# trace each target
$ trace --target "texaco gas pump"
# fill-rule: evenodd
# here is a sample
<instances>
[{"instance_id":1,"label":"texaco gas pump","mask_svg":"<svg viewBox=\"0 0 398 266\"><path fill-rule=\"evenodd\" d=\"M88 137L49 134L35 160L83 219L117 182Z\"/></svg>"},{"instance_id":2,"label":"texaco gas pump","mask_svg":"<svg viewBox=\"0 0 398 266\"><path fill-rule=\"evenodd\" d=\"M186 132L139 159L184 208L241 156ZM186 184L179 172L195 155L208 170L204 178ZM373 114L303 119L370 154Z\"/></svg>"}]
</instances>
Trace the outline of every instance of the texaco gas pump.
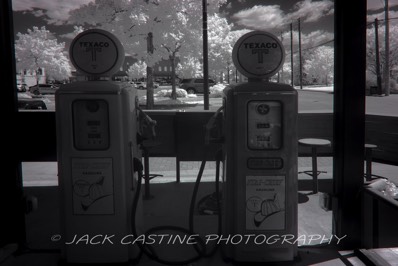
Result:
<instances>
[{"instance_id":1,"label":"texaco gas pump","mask_svg":"<svg viewBox=\"0 0 398 266\"><path fill-rule=\"evenodd\" d=\"M246 236L247 241L237 244L228 244L225 248L225 255L233 260L253 262L293 260L297 252L297 244L292 243L297 233L297 93L294 88L289 85L269 82L268 78L275 74L282 66L284 62L284 49L282 44L274 35L259 31L255 31L242 36L235 45L233 51L233 61L238 70L250 80L246 83L242 83L225 89L224 106L224 123L225 141L224 150L225 156L223 198L223 237ZM292 241L286 241L288 237Z\"/></svg>"},{"instance_id":2,"label":"texaco gas pump","mask_svg":"<svg viewBox=\"0 0 398 266\"><path fill-rule=\"evenodd\" d=\"M56 111L58 162L59 183L61 196L61 221L63 249L63 257L67 263L113 263L126 262L132 258L132 245L120 245L120 238L131 233L131 208L134 192L134 174L133 157L140 157L136 143L137 116L136 111L136 90L126 83L108 81L109 77L119 69L124 60L124 50L118 39L108 32L96 29L80 33L71 43L70 52L71 61L80 74L87 76L89 81L76 82L64 85L56 92Z\"/></svg>"}]
</instances>

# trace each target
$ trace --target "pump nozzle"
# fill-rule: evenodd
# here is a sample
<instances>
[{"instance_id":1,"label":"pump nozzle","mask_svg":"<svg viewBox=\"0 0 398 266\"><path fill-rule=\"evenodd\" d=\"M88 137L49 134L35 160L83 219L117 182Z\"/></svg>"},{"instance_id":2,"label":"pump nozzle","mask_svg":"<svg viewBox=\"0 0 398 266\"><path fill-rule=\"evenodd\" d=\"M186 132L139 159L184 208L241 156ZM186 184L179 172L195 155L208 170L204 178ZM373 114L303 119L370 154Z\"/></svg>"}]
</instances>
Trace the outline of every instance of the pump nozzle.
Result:
<instances>
[{"instance_id":1,"label":"pump nozzle","mask_svg":"<svg viewBox=\"0 0 398 266\"><path fill-rule=\"evenodd\" d=\"M152 119L152 118L145 113L144 113L142 109L137 106L136 109L140 112L139 114L139 118L140 124L149 126L151 129L151 133L153 140L156 136L156 132L155 128L157 124L157 121Z\"/></svg>"},{"instance_id":2,"label":"pump nozzle","mask_svg":"<svg viewBox=\"0 0 398 266\"><path fill-rule=\"evenodd\" d=\"M207 146L211 141L213 139L214 141L214 138L211 138L211 133L216 127L217 129L217 120L219 115L224 108L223 106L219 108L214 115L210 118L205 127L206 131L205 138L205 142ZM217 140L219 140L222 138L220 137L222 136L218 136ZM219 130L220 131L221 131L220 127ZM220 135L220 133L218 134Z\"/></svg>"}]
</instances>

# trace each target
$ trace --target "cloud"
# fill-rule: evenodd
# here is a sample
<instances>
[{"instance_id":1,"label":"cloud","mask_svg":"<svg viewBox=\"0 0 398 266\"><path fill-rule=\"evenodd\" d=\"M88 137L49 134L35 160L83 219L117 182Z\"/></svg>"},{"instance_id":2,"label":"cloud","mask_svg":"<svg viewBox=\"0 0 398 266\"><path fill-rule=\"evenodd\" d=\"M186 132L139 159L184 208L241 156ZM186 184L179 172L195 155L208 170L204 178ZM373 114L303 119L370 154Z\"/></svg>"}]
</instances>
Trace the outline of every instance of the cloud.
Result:
<instances>
[{"instance_id":1,"label":"cloud","mask_svg":"<svg viewBox=\"0 0 398 266\"><path fill-rule=\"evenodd\" d=\"M243 10L236 13L231 17L236 21L236 24L252 29L262 30L283 28L293 20L300 18L305 22L317 22L321 17L333 14L334 10L334 6L333 2L326 0L321 1L303 0L295 5L291 13L286 14L281 10L279 5L259 6L257 5L250 9Z\"/></svg>"},{"instance_id":2,"label":"cloud","mask_svg":"<svg viewBox=\"0 0 398 266\"><path fill-rule=\"evenodd\" d=\"M68 39L72 39L71 40L75 38L77 34L75 33L77 32L71 32L69 33L64 34L60 35L59 36L59 37Z\"/></svg>"},{"instance_id":3,"label":"cloud","mask_svg":"<svg viewBox=\"0 0 398 266\"><path fill-rule=\"evenodd\" d=\"M370 10L375 10L384 9L384 5L385 1L383 0L367 0L367 9ZM389 6L390 8L394 6L398 6L398 0L388 0L389 2Z\"/></svg>"},{"instance_id":4,"label":"cloud","mask_svg":"<svg viewBox=\"0 0 398 266\"><path fill-rule=\"evenodd\" d=\"M306 34L302 33L301 36L302 49L308 49L312 47L314 47L320 44L330 41L334 39L334 34L329 32L326 32L322 30L317 30ZM290 50L290 33L289 36L284 38L283 40L283 44L284 44L286 50ZM296 48L298 44L298 40L299 36L298 31L293 31L293 35L294 45Z\"/></svg>"},{"instance_id":5,"label":"cloud","mask_svg":"<svg viewBox=\"0 0 398 266\"><path fill-rule=\"evenodd\" d=\"M314 22L318 20L323 16L333 14L333 11L334 3L328 0L320 1L305 0L300 2L299 2L295 5L293 13L288 14L288 20L295 20L299 18L302 18L304 22Z\"/></svg>"},{"instance_id":6,"label":"cloud","mask_svg":"<svg viewBox=\"0 0 398 266\"><path fill-rule=\"evenodd\" d=\"M302 34L302 41L303 48L307 48L315 46L320 44L326 42L330 41L334 39L334 34L329 32L326 32L322 30L316 30L318 31L314 31L308 34Z\"/></svg>"},{"instance_id":7,"label":"cloud","mask_svg":"<svg viewBox=\"0 0 398 266\"><path fill-rule=\"evenodd\" d=\"M39 9L38 10L36 9L31 12L34 16L39 17L45 16L44 15L44 14L43 10Z\"/></svg>"},{"instance_id":8,"label":"cloud","mask_svg":"<svg viewBox=\"0 0 398 266\"><path fill-rule=\"evenodd\" d=\"M35 0L13 0L12 5L14 11L33 11L35 16L47 16L47 21L52 24L61 24L66 21L69 17L69 11L70 11L90 2L93 0L70 0L66 1L44 0L39 1Z\"/></svg>"},{"instance_id":9,"label":"cloud","mask_svg":"<svg viewBox=\"0 0 398 266\"><path fill-rule=\"evenodd\" d=\"M385 16L384 11L381 12L372 14L368 14L367 17L367 21L369 22L373 22L376 18L380 20L384 20ZM398 11L394 11L390 10L389 12L389 16L390 18L394 18L398 17Z\"/></svg>"},{"instance_id":10,"label":"cloud","mask_svg":"<svg viewBox=\"0 0 398 266\"><path fill-rule=\"evenodd\" d=\"M285 22L283 11L281 10L279 5L261 6L253 6L253 8L240 11L234 14L232 17L238 25L246 26L245 27L253 29L262 30L279 28L281 24L284 24Z\"/></svg>"}]
</instances>

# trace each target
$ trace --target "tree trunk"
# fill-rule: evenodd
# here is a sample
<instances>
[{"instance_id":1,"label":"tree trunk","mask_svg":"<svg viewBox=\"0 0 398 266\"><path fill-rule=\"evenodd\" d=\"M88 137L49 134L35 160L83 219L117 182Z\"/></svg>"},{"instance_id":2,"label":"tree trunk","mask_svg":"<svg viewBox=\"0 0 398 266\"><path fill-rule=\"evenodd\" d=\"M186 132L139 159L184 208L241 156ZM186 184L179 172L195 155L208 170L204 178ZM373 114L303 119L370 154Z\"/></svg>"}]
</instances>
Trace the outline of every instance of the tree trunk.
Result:
<instances>
[{"instance_id":1,"label":"tree trunk","mask_svg":"<svg viewBox=\"0 0 398 266\"><path fill-rule=\"evenodd\" d=\"M154 98L153 79L153 68L151 67L147 67L147 81L146 86L147 94L147 100L146 109L149 110L154 108Z\"/></svg>"},{"instance_id":2,"label":"tree trunk","mask_svg":"<svg viewBox=\"0 0 398 266\"><path fill-rule=\"evenodd\" d=\"M177 99L176 86L175 78L176 78L175 60L175 56L173 55L169 57L172 69L171 74L172 89L171 98L175 100Z\"/></svg>"}]
</instances>

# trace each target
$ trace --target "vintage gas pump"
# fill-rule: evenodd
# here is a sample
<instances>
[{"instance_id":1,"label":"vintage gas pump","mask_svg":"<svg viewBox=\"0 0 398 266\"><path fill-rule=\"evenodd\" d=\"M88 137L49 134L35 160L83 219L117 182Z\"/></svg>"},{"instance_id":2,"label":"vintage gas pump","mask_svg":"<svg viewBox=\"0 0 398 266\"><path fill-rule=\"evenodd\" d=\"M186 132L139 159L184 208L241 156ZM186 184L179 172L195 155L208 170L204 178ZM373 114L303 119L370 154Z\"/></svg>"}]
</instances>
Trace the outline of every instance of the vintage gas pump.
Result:
<instances>
[{"instance_id":1,"label":"vintage gas pump","mask_svg":"<svg viewBox=\"0 0 398 266\"><path fill-rule=\"evenodd\" d=\"M294 88L289 85L269 82L268 78L275 74L282 66L284 62L284 48L281 42L272 34L259 31L255 31L242 36L235 45L233 51L233 61L238 70L244 75L248 77L248 82L228 87L224 90L224 121L225 142L224 147L225 159L223 181L223 242L227 243L225 247L225 254L228 258L238 261L252 262L293 260L297 252L297 245L294 241L297 235L297 93Z\"/></svg>"},{"instance_id":2,"label":"vintage gas pump","mask_svg":"<svg viewBox=\"0 0 398 266\"><path fill-rule=\"evenodd\" d=\"M56 94L56 112L59 185L61 196L61 221L63 249L63 258L68 263L117 263L126 262L133 257L132 245L122 245L120 239L125 236L131 234L131 209L134 193L134 175L133 157L140 158L136 143L136 90L126 83L109 81L109 76L118 71L124 60L124 50L118 39L108 32L96 29L80 33L73 41L70 48L71 61L79 73L87 76L89 80L62 85Z\"/></svg>"}]
</instances>

